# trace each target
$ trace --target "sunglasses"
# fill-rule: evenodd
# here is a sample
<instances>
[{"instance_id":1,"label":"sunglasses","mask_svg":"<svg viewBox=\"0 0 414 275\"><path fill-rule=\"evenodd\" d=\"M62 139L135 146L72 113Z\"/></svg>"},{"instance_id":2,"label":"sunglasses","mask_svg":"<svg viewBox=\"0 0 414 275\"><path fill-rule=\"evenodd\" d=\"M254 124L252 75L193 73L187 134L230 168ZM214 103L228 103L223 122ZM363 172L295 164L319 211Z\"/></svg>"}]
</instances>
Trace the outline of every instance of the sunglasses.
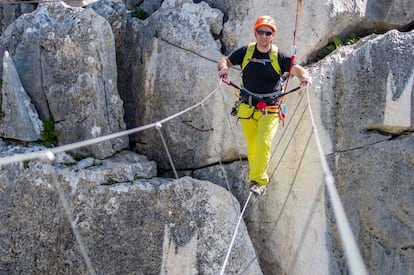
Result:
<instances>
[{"instance_id":1,"label":"sunglasses","mask_svg":"<svg viewBox=\"0 0 414 275\"><path fill-rule=\"evenodd\" d=\"M256 30L257 34L261 36L262 35L270 36L274 33L270 31Z\"/></svg>"}]
</instances>

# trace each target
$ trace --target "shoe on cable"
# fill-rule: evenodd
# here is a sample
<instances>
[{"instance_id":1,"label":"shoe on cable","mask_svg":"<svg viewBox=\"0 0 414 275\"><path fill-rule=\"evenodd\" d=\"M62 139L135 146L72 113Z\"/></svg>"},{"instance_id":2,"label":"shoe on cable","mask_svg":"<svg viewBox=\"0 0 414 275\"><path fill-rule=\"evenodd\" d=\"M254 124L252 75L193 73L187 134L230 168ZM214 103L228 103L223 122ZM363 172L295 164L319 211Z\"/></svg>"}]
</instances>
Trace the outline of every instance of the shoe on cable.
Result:
<instances>
[{"instance_id":1,"label":"shoe on cable","mask_svg":"<svg viewBox=\"0 0 414 275\"><path fill-rule=\"evenodd\" d=\"M250 187L250 191L254 194L258 196L265 195L266 191L266 185L263 185L253 184L251 188Z\"/></svg>"}]
</instances>

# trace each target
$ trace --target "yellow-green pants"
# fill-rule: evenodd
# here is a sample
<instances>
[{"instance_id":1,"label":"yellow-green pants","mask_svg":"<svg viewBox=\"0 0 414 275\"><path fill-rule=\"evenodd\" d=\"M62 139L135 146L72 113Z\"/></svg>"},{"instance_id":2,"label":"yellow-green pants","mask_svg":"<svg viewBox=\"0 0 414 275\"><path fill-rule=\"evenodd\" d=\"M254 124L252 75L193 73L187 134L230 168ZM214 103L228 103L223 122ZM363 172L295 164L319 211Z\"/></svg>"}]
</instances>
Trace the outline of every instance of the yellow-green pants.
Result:
<instances>
[{"instance_id":1,"label":"yellow-green pants","mask_svg":"<svg viewBox=\"0 0 414 275\"><path fill-rule=\"evenodd\" d=\"M278 113L270 113L264 114L259 110L255 110L254 107L249 107L249 105L243 103L240 104L238 113L242 127L247 146L248 156L248 160L250 169L248 178L249 182L255 182L259 185L267 185L269 178L266 172L270 158L272 141L277 129L280 118ZM250 112L251 116L246 116Z\"/></svg>"}]
</instances>

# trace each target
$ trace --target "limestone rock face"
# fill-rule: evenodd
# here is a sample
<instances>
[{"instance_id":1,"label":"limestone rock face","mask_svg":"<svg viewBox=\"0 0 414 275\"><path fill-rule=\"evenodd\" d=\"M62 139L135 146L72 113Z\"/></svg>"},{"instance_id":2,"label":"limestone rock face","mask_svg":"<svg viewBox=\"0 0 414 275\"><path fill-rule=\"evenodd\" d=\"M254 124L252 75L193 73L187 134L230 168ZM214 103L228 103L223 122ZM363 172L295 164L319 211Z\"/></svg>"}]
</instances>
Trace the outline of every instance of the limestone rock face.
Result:
<instances>
[{"instance_id":1,"label":"limestone rock face","mask_svg":"<svg viewBox=\"0 0 414 275\"><path fill-rule=\"evenodd\" d=\"M240 207L230 194L211 182L196 180L187 177L177 180L154 178L152 174L138 168L138 162L143 168L152 166L143 158L138 158L132 153L125 153L110 161L121 165L93 166L80 170L57 163L53 166L41 161L31 161L25 164L17 163L1 167L0 180L0 200L2 204L0 211L0 273L75 273L82 274L92 270L99 274L129 273L140 274L219 274L239 215ZM235 274L243 268L250 274L262 274L255 259L255 253L246 231L246 227L242 224L232 250L232 256L226 268L226 274ZM112 181L100 182L101 175L106 174L118 179L141 172L152 179L143 179L116 183ZM254 259L249 266L245 264Z\"/></svg>"},{"instance_id":2,"label":"limestone rock face","mask_svg":"<svg viewBox=\"0 0 414 275\"><path fill-rule=\"evenodd\" d=\"M8 138L16 140L29 141L36 141L40 140L43 127L42 122L38 117L37 112L22 85L13 62L8 52L5 50L3 60L3 72L1 101L0 130L0 136L4 138Z\"/></svg>"},{"instance_id":3,"label":"limestone rock face","mask_svg":"<svg viewBox=\"0 0 414 275\"><path fill-rule=\"evenodd\" d=\"M307 1L288 1L232 0L228 14L228 21L224 24L223 35L223 43L228 53L254 39L253 32L254 22L258 16L266 14L273 16L278 27L275 40L281 51L289 55L291 53L297 6L300 2L298 24L296 32L297 62L304 62L321 50L337 35L345 41L353 35L368 34L373 30L377 31L402 28L412 23L414 15L414 2L407 0L389 0L369 1L359 0L353 1L343 0L327 1L323 0Z\"/></svg>"},{"instance_id":4,"label":"limestone rock face","mask_svg":"<svg viewBox=\"0 0 414 275\"><path fill-rule=\"evenodd\" d=\"M12 4L2 4L0 7L0 34L2 34L10 24L12 24L17 18L23 14L32 12L32 11L36 9L37 5L38 4L32 3L28 3L22 2L19 4L16 3Z\"/></svg>"},{"instance_id":5,"label":"limestone rock face","mask_svg":"<svg viewBox=\"0 0 414 275\"><path fill-rule=\"evenodd\" d=\"M220 152L220 157L228 161L237 158L242 139L240 131L235 130L233 135L228 127L220 127L225 123L231 123L236 128L236 119L228 120L231 107L224 104L232 104L236 99L231 93L218 90L216 62L219 58L219 44L212 34L217 34L221 31L222 14L219 10L213 9L203 2L195 4L190 1L164 1L160 9L144 21L130 20L128 25L129 41L139 41L139 47L131 51L131 45L125 45L121 59L125 67L124 74L120 76L123 82L120 86L121 96L126 101L125 106L126 113L130 114L126 122L130 128L155 122L182 111L201 101L216 89L215 93L201 106L178 117L165 122L161 129L177 169L196 168L217 162L217 152ZM156 159L160 167L166 169L171 169L160 134L155 130L140 133L131 137L138 151L152 159ZM137 60L143 63L137 65Z\"/></svg>"},{"instance_id":6,"label":"limestone rock face","mask_svg":"<svg viewBox=\"0 0 414 275\"><path fill-rule=\"evenodd\" d=\"M127 21L127 10L124 4L121 0L102 0L88 6L88 8L93 9L97 13L107 20L111 27L114 36L116 49L120 47L124 42L125 38L127 35L126 27Z\"/></svg>"},{"instance_id":7,"label":"limestone rock face","mask_svg":"<svg viewBox=\"0 0 414 275\"><path fill-rule=\"evenodd\" d=\"M413 124L414 112L413 105L414 71L412 65L414 61L414 32L402 33L393 30L383 35L376 35L368 37L352 47L343 48L321 62L320 68L314 72L318 78L317 91L322 101L321 120L332 142L332 148L335 158L334 167L340 193L349 216L363 256L371 273L402 274L414 271L414 256L412 252L413 228L411 222L414 218L413 161L414 151Z\"/></svg>"},{"instance_id":8,"label":"limestone rock face","mask_svg":"<svg viewBox=\"0 0 414 275\"><path fill-rule=\"evenodd\" d=\"M106 20L91 9L69 9L57 4L41 7L33 13L18 19L1 38L2 49L9 48L11 56L15 58L16 68L21 78L23 85L32 99L41 119L52 119L58 132L58 144L65 144L100 136L125 129L123 106L117 87L117 72L114 39L111 27ZM101 158L108 157L128 146L128 137L122 137L117 139L80 149L81 152Z\"/></svg>"},{"instance_id":9,"label":"limestone rock face","mask_svg":"<svg viewBox=\"0 0 414 275\"><path fill-rule=\"evenodd\" d=\"M45 94L48 99L49 107L53 118L56 122L55 126L59 133L58 137L59 143L63 144L100 136L124 129L122 101L118 95L117 86L117 76L113 34L107 21L90 9L85 9L66 23L52 25L41 33L42 60L43 82L45 86ZM128 146L126 137L87 147L86 150L99 158L105 158Z\"/></svg>"}]
</instances>

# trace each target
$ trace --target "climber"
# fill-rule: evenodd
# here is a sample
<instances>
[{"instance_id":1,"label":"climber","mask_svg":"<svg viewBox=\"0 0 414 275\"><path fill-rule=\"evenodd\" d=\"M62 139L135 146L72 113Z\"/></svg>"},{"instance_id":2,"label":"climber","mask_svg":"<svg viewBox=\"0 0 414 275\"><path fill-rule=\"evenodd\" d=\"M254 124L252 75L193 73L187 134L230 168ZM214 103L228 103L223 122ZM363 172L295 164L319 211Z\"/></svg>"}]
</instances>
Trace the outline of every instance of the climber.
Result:
<instances>
[{"instance_id":1,"label":"climber","mask_svg":"<svg viewBox=\"0 0 414 275\"><path fill-rule=\"evenodd\" d=\"M290 64L292 58L277 52L277 47L272 43L277 29L274 19L269 16L260 16L256 21L254 25L254 34L256 42L237 49L228 56L223 57L218 63L218 78L225 82L228 81L228 69L239 64L242 69L242 81L243 87L240 91L240 102L237 109L237 116L240 120L247 146L248 155L249 171L248 179L250 186L250 191L257 195L264 195L269 178L266 172L270 158L271 144L281 117L280 110L281 101L274 95L280 95L282 87L283 75L286 72L298 78L302 86L311 84L312 80L306 69L299 65L295 64Z\"/></svg>"}]
</instances>

